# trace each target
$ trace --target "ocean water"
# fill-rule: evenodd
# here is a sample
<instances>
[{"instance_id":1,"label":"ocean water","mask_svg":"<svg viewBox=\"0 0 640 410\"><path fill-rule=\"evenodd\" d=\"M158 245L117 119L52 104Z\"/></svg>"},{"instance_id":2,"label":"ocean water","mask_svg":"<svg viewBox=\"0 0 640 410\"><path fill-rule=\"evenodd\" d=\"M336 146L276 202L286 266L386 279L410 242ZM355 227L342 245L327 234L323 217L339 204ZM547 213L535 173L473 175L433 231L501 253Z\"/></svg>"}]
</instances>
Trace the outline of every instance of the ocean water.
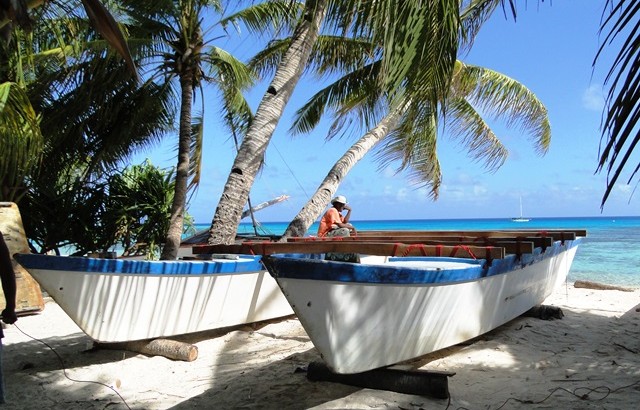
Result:
<instances>
[{"instance_id":1,"label":"ocean water","mask_svg":"<svg viewBox=\"0 0 640 410\"><path fill-rule=\"evenodd\" d=\"M478 230L509 229L587 229L587 236L577 251L569 276L570 281L587 280L616 285L640 287L640 217L575 217L571 218L535 218L527 222L513 222L509 219L468 219L352 221L358 230ZM288 222L270 222L261 224L257 229L257 233L280 235L287 228ZM243 223L239 228L240 233L254 233L254 227L249 223ZM308 231L314 235L317 230L317 222ZM199 229L206 229L207 225L195 225Z\"/></svg>"}]
</instances>

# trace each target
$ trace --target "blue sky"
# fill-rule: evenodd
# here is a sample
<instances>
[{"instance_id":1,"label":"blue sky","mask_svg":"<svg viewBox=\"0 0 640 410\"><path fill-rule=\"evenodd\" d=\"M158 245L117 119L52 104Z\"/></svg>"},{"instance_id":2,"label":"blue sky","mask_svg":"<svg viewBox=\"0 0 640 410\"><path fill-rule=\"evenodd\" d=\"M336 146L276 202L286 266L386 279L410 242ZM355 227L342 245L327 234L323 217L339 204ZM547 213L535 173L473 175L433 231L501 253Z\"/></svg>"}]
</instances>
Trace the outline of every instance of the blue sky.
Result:
<instances>
[{"instance_id":1,"label":"blue sky","mask_svg":"<svg viewBox=\"0 0 640 410\"><path fill-rule=\"evenodd\" d=\"M439 137L438 152L443 174L443 183L438 201L429 200L425 190L411 185L407 174L395 174L394 166L381 169L373 157L361 160L341 184L338 193L347 196L353 210L352 220L393 219L501 218L517 216L521 196L525 215L532 217L573 216L616 216L640 214L637 196L632 196L633 186L618 184L601 213L600 205L606 182L606 173L595 174L601 133L600 128L603 105L603 82L617 48L612 48L593 68L592 63L602 39L598 32L604 2L597 0L565 1L541 2L521 2L517 20L506 18L499 9L481 30L470 53L459 58L465 62L490 68L512 77L532 90L548 109L552 128L552 140L549 152L543 157L538 156L531 141L517 129L507 129L501 122L491 124L511 153L502 168L491 173L467 156L461 145L444 134ZM256 180L250 196L254 204L285 194L290 196L289 200L261 211L255 215L262 222L291 220L311 196L334 163L356 139L358 135L326 141L326 124L308 135L292 137L287 133L293 112L322 84L315 78L305 77L296 90L268 148L265 168ZM211 221L234 157L234 146L219 122L215 98L207 98L205 117L204 181L190 203L189 210L199 224ZM175 166L175 140L168 139L165 143L132 159L131 163L139 163L148 157L156 165ZM257 46L247 39L225 45L229 51L240 54ZM257 105L268 83L262 83L250 92L249 99ZM635 165L640 161L636 155L630 163Z\"/></svg>"}]
</instances>

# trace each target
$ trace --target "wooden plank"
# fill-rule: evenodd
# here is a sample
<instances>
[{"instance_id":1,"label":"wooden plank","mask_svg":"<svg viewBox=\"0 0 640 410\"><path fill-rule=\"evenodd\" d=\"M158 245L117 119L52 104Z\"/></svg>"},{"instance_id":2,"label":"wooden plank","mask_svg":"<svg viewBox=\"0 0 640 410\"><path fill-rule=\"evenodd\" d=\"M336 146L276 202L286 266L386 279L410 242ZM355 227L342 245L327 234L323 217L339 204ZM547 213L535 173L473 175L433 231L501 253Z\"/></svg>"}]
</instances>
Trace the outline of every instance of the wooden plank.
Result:
<instances>
[{"instance_id":1,"label":"wooden plank","mask_svg":"<svg viewBox=\"0 0 640 410\"><path fill-rule=\"evenodd\" d=\"M505 247L508 253L531 253L534 247L538 247L545 248L552 245L554 239L550 237L494 237L486 238L482 237L462 236L458 237L448 236L358 236L347 237L293 237L287 238L287 242L340 241L363 241L386 242L419 243L429 244L456 245L462 244L466 245L487 246L501 246ZM533 244L530 251L525 250L530 248L528 242ZM523 243L521 251L518 247L519 243Z\"/></svg>"},{"instance_id":2,"label":"wooden plank","mask_svg":"<svg viewBox=\"0 0 640 410\"><path fill-rule=\"evenodd\" d=\"M386 231L384 230L359 231L357 236L417 236L462 236L485 237L503 237L507 236L512 237L551 237L557 240L573 240L577 237L586 237L588 232L584 229L568 229L564 230L552 229L532 229L530 230L491 230L453 231L441 231L417 230L413 231L393 230Z\"/></svg>"},{"instance_id":3,"label":"wooden plank","mask_svg":"<svg viewBox=\"0 0 640 410\"><path fill-rule=\"evenodd\" d=\"M193 254L244 254L267 255L278 253L324 253L328 252L349 253L357 253L370 255L393 256L442 256L467 258L496 259L504 258L506 253L503 247L464 245L433 245L362 241L324 241L302 242L253 242L247 241L239 244L225 245L197 245L192 248Z\"/></svg>"},{"instance_id":4,"label":"wooden plank","mask_svg":"<svg viewBox=\"0 0 640 410\"><path fill-rule=\"evenodd\" d=\"M11 255L18 253L30 253L30 252L19 209L15 203L5 202L0 202L0 230L3 235L8 248ZM41 311L44 309L44 301L40 286L26 270L11 257L16 278L16 311L17 315ZM0 291L0 306L5 306L5 302L4 294Z\"/></svg>"}]
</instances>

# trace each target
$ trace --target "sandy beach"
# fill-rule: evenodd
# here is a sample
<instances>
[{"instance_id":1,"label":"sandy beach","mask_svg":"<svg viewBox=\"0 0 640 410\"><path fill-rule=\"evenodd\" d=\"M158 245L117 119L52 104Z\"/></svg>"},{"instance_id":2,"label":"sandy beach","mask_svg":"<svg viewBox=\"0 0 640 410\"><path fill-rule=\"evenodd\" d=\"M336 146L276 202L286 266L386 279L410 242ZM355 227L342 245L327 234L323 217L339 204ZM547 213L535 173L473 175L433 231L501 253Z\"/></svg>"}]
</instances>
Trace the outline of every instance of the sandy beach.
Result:
<instances>
[{"instance_id":1,"label":"sandy beach","mask_svg":"<svg viewBox=\"0 0 640 410\"><path fill-rule=\"evenodd\" d=\"M596 290L577 288L567 283L544 303L561 307L565 315L563 319L547 321L529 317L522 317L467 343L440 351L409 364L414 368L455 372L449 379L450 400L368 389L327 382L311 382L306 377L306 365L321 359L299 323L294 317L268 323L186 336L181 339L198 346L198 359L192 362L175 361L162 357L151 357L122 350L92 349L93 343L52 300L48 299L44 310L38 314L20 317L16 325L6 327L3 353L8 409L237 409L241 408L316 409L459 409L567 408L576 409L635 409L640 400L640 291Z\"/></svg>"}]
</instances>

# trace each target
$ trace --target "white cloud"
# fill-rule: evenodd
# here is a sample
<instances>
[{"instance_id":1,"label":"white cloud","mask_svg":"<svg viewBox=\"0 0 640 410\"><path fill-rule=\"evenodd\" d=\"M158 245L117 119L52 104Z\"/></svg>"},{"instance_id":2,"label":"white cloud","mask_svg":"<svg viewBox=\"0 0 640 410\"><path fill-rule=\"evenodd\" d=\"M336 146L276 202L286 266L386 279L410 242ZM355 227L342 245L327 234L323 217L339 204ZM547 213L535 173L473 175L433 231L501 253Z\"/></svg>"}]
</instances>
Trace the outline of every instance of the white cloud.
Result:
<instances>
[{"instance_id":1,"label":"white cloud","mask_svg":"<svg viewBox=\"0 0 640 410\"><path fill-rule=\"evenodd\" d=\"M600 111L603 109L605 101L602 86L597 84L593 84L587 88L583 94L582 98L583 106L589 110Z\"/></svg>"},{"instance_id":2,"label":"white cloud","mask_svg":"<svg viewBox=\"0 0 640 410\"><path fill-rule=\"evenodd\" d=\"M396 198L398 201L399 202L403 202L407 201L408 198L409 200L409 196L406 188L400 188L396 194Z\"/></svg>"},{"instance_id":3,"label":"white cloud","mask_svg":"<svg viewBox=\"0 0 640 410\"><path fill-rule=\"evenodd\" d=\"M629 194L633 192L633 188L631 185L627 184L616 184L616 187L617 191L618 191L625 194Z\"/></svg>"}]
</instances>

